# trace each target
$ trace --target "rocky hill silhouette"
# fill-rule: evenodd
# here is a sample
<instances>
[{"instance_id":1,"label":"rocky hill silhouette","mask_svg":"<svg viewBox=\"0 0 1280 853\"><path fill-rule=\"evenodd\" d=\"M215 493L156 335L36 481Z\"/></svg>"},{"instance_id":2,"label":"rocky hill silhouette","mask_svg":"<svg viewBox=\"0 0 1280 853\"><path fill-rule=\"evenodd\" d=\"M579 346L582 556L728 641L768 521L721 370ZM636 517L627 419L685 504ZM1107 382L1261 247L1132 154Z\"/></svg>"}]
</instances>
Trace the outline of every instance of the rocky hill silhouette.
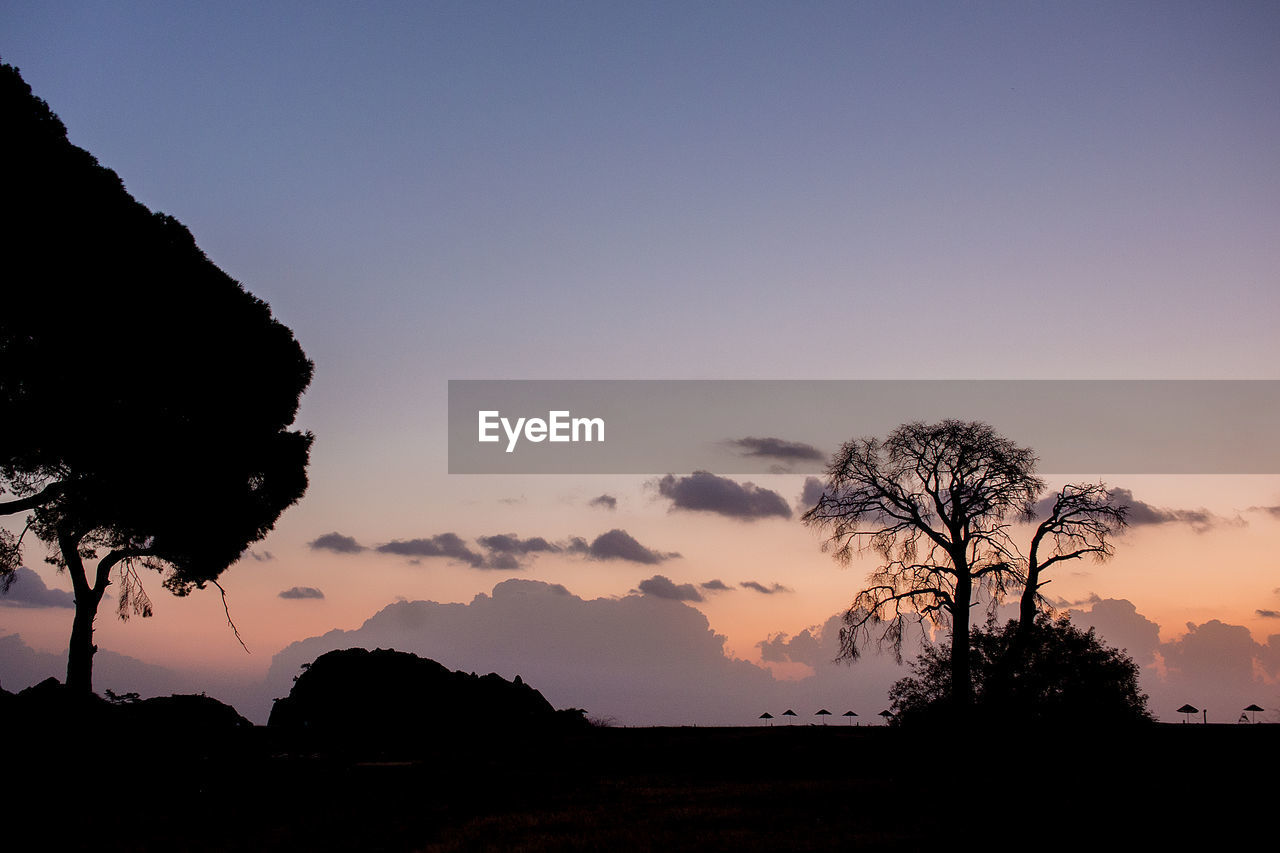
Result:
<instances>
[{"instance_id":1,"label":"rocky hill silhouette","mask_svg":"<svg viewBox=\"0 0 1280 853\"><path fill-rule=\"evenodd\" d=\"M557 711L539 691L524 683L518 674L512 682L492 673L483 676L450 670L434 660L391 649L352 648L324 653L298 675L288 696L275 700L268 723L272 729L302 731L345 738L412 743L443 740L460 731L520 734L551 730L562 731L588 727L582 710L573 709Z\"/></svg>"}]
</instances>

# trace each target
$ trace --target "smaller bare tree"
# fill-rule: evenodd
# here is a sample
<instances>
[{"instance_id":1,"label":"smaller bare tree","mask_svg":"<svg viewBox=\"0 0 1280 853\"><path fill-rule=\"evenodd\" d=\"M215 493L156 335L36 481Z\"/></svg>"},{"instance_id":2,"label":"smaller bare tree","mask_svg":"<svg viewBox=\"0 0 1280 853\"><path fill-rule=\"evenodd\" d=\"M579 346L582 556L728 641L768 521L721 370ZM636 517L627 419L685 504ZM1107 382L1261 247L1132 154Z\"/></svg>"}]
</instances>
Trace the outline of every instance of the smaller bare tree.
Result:
<instances>
[{"instance_id":1,"label":"smaller bare tree","mask_svg":"<svg viewBox=\"0 0 1280 853\"><path fill-rule=\"evenodd\" d=\"M1040 591L1050 581L1042 579L1045 570L1058 563L1088 556L1098 562L1103 562L1115 554L1112 539L1127 526L1128 506L1118 503L1114 492L1101 483L1093 484L1065 484L1056 496L1048 516L1037 527L1028 552L1025 583L1020 602L1019 634L1024 635L1033 629L1043 597Z\"/></svg>"}]
</instances>

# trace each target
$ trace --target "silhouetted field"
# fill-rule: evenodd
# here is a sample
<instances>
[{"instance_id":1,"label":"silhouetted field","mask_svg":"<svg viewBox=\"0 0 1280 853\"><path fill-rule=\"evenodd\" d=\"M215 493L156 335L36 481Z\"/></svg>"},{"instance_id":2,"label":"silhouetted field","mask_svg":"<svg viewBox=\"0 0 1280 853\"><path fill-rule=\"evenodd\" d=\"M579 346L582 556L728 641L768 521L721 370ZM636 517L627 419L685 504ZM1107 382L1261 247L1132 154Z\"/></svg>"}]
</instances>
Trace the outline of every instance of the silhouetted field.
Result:
<instances>
[{"instance_id":1,"label":"silhouetted field","mask_svg":"<svg viewBox=\"0 0 1280 853\"><path fill-rule=\"evenodd\" d=\"M968 769L956 776L938 737L881 727L612 728L518 740L499 730L483 742L453 738L447 722L423 720L424 729L439 735L427 745L404 753L290 736L260 726L203 737L127 735L18 737L9 752L8 825L31 824L50 849L200 850L746 850L916 850L972 840L985 849L1067 849L1147 843L1210 833L1221 841L1240 827L1270 823L1280 726L1163 725L1125 735L1076 732L1019 737L974 734L966 751Z\"/></svg>"}]
</instances>

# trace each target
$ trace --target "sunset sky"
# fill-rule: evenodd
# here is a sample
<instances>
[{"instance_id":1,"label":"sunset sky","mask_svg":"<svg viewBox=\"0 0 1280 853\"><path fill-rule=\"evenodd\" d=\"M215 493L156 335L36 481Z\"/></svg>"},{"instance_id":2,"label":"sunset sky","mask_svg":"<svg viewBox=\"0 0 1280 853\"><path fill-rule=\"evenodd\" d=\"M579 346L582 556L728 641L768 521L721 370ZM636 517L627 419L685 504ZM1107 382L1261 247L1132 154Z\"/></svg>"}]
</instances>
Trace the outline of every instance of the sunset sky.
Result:
<instances>
[{"instance_id":1,"label":"sunset sky","mask_svg":"<svg viewBox=\"0 0 1280 853\"><path fill-rule=\"evenodd\" d=\"M736 477L781 496L789 515L681 509L658 484L663 475L448 475L446 431L448 379L1280 379L1280 8L1274 3L218 3L1 3L0 60L15 67L66 124L70 140L116 171L136 200L180 219L215 263L272 307L317 365L298 423L315 434L308 494L221 580L250 655L234 640L215 589L175 600L153 579L154 617L120 622L109 600L98 616L96 688L209 691L261 722L300 664L329 648L370 643L420 652L456 669L520 674L554 703L633 723L751 723L762 710L879 712L898 669L886 657L833 666L834 622L875 562L839 567L799 521L803 474ZM1187 701L1226 723L1248 702L1280 709L1280 476L1139 475L1099 470L1053 473L1052 483L1092 479L1130 490L1138 520L1107 565L1069 565L1046 591L1144 664L1144 686L1163 719ZM64 669L70 585L31 544L15 591L0 601L0 683L11 691ZM523 542L488 548L482 538L508 534Z\"/></svg>"}]
</instances>

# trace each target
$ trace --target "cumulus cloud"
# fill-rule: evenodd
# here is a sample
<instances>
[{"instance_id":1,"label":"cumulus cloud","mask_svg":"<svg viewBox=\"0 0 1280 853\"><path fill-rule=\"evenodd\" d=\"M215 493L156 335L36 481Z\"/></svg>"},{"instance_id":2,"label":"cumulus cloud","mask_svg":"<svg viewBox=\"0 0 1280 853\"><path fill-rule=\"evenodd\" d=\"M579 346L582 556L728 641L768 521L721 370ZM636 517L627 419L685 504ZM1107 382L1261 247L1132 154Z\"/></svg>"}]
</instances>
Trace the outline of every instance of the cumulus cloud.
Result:
<instances>
[{"instance_id":1,"label":"cumulus cloud","mask_svg":"<svg viewBox=\"0 0 1280 853\"><path fill-rule=\"evenodd\" d=\"M783 633L772 635L766 639L757 643L763 661L780 663L789 662L802 663L814 667L824 659L834 659L835 655L824 657L829 652L824 648L821 638L829 636L833 630L838 637L839 625L843 622L839 616L835 616L823 627L814 626L805 629L793 637ZM835 650L838 655L838 645Z\"/></svg>"},{"instance_id":2,"label":"cumulus cloud","mask_svg":"<svg viewBox=\"0 0 1280 853\"><path fill-rule=\"evenodd\" d=\"M290 645L273 658L264 692L284 696L301 667L326 651L351 647L394 648L427 656L454 670L498 673L509 679L518 674L557 707L578 707L634 725L675 724L697 721L715 725L750 722L776 699L776 684L768 671L725 654L725 638L712 631L705 615L685 603L644 595L587 600L542 582L512 579L496 585L490 595L478 595L468 604L445 604L427 601L399 602L387 606L354 631L337 630Z\"/></svg>"},{"instance_id":3,"label":"cumulus cloud","mask_svg":"<svg viewBox=\"0 0 1280 853\"><path fill-rule=\"evenodd\" d=\"M1130 601L1104 598L1085 611L1069 611L1072 622L1096 629L1098 635L1110 645L1126 650L1141 667L1141 688L1150 695L1149 709L1165 721L1178 721L1176 709L1186 702L1208 711L1209 722L1235 722L1244 706L1253 702L1267 707L1275 703L1276 684L1280 679L1280 634L1268 636L1266 644L1256 642L1246 627L1228 624L1214 618L1202 624L1186 623L1186 634L1167 642L1159 641L1159 625L1141 615Z\"/></svg>"},{"instance_id":4,"label":"cumulus cloud","mask_svg":"<svg viewBox=\"0 0 1280 853\"><path fill-rule=\"evenodd\" d=\"M588 506L603 508L609 510L615 510L618 502L616 497L607 494L602 494L588 501Z\"/></svg>"},{"instance_id":5,"label":"cumulus cloud","mask_svg":"<svg viewBox=\"0 0 1280 853\"><path fill-rule=\"evenodd\" d=\"M678 585L663 575L655 575L639 583L639 593L665 599L679 601L702 601L703 597L692 584L688 583Z\"/></svg>"},{"instance_id":6,"label":"cumulus cloud","mask_svg":"<svg viewBox=\"0 0 1280 853\"><path fill-rule=\"evenodd\" d=\"M321 536L309 543L309 547L314 550L327 550L335 553L346 554L358 553L367 550L352 537L343 535L335 531Z\"/></svg>"},{"instance_id":7,"label":"cumulus cloud","mask_svg":"<svg viewBox=\"0 0 1280 853\"><path fill-rule=\"evenodd\" d=\"M463 562L475 568L484 568L486 560L482 555L470 549L462 538L451 532L447 532L427 538L419 538L407 540L397 540L377 546L376 551L380 553L411 557L446 557Z\"/></svg>"},{"instance_id":8,"label":"cumulus cloud","mask_svg":"<svg viewBox=\"0 0 1280 853\"><path fill-rule=\"evenodd\" d=\"M681 554L674 552L662 552L650 549L644 546L624 530L614 529L597 536L589 545L584 538L574 537L566 549L571 553L580 554L595 560L622 560L645 564L656 564L672 558L678 558Z\"/></svg>"},{"instance_id":9,"label":"cumulus cloud","mask_svg":"<svg viewBox=\"0 0 1280 853\"><path fill-rule=\"evenodd\" d=\"M718 579L712 579L712 580L701 583L700 588L711 592L728 591L733 589Z\"/></svg>"},{"instance_id":10,"label":"cumulus cloud","mask_svg":"<svg viewBox=\"0 0 1280 853\"><path fill-rule=\"evenodd\" d=\"M773 437L748 437L729 441L729 444L739 449L742 455L748 457L762 457L788 461L824 461L826 457L818 448L805 443L788 441Z\"/></svg>"},{"instance_id":11,"label":"cumulus cloud","mask_svg":"<svg viewBox=\"0 0 1280 853\"><path fill-rule=\"evenodd\" d=\"M823 651L812 656L814 667L788 680L776 680L769 669L728 655L725 637L713 632L706 616L687 603L646 594L585 600L558 586L512 578L464 605L420 601L391 603L354 630L336 630L292 644L274 656L262 695L283 696L302 666L326 651L354 647L400 649L435 659L450 669L496 673L510 679L518 674L557 707L579 707L630 725L756 725L759 713L792 707L809 712L825 706L838 714L849 708L868 718L883 707L889 686L906 672L890 658L872 653L853 665L832 663L838 632L822 637Z\"/></svg>"},{"instance_id":12,"label":"cumulus cloud","mask_svg":"<svg viewBox=\"0 0 1280 853\"><path fill-rule=\"evenodd\" d=\"M791 510L786 501L774 491L756 486L749 482L741 484L731 479L720 477L705 471L699 471L689 476L681 477L667 475L658 482L659 493L673 502L673 509L711 512L742 520L753 520L771 517L791 518Z\"/></svg>"},{"instance_id":13,"label":"cumulus cloud","mask_svg":"<svg viewBox=\"0 0 1280 853\"><path fill-rule=\"evenodd\" d=\"M302 587L296 586L280 592L277 597L284 599L324 599L324 594L320 589L312 587Z\"/></svg>"},{"instance_id":14,"label":"cumulus cloud","mask_svg":"<svg viewBox=\"0 0 1280 853\"><path fill-rule=\"evenodd\" d=\"M1159 625L1139 613L1133 603L1124 599L1104 599L1092 594L1087 602L1090 606L1088 610L1069 610L1067 615L1076 624L1085 628L1091 627L1112 646L1126 651L1139 665L1146 666L1152 664L1160 647Z\"/></svg>"},{"instance_id":15,"label":"cumulus cloud","mask_svg":"<svg viewBox=\"0 0 1280 853\"><path fill-rule=\"evenodd\" d=\"M768 595L779 593L791 592L794 591L778 583L767 586L755 581L744 581L739 584L740 587Z\"/></svg>"},{"instance_id":16,"label":"cumulus cloud","mask_svg":"<svg viewBox=\"0 0 1280 853\"><path fill-rule=\"evenodd\" d=\"M24 566L16 569L11 578L7 592L0 584L0 605L28 608L74 608L74 596L68 591L48 588L39 574Z\"/></svg>"}]
</instances>

